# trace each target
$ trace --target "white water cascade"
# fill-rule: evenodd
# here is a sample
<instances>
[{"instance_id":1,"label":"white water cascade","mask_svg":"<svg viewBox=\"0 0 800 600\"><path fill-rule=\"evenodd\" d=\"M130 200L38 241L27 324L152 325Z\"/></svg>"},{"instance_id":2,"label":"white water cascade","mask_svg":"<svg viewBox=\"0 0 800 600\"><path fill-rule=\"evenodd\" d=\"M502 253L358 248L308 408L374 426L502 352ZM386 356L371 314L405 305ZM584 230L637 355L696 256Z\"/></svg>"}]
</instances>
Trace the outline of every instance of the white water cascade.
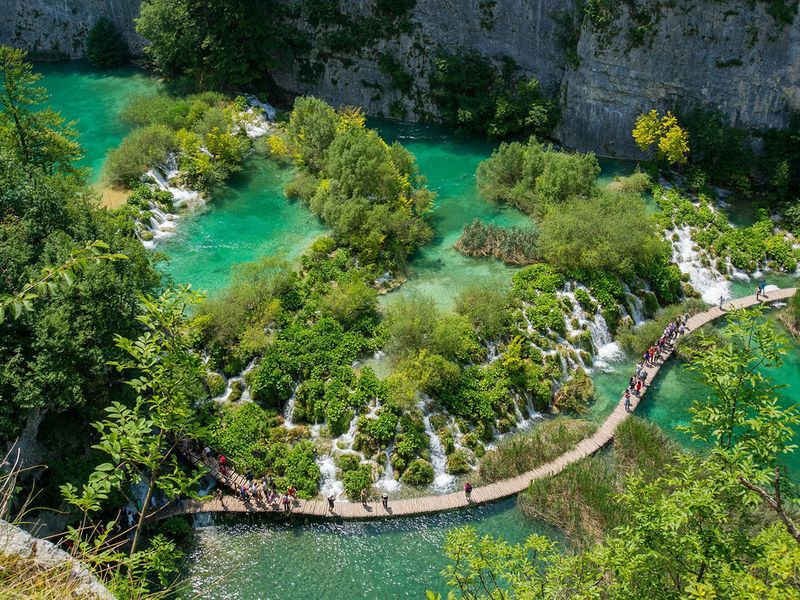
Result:
<instances>
[{"instance_id":1,"label":"white water cascade","mask_svg":"<svg viewBox=\"0 0 800 600\"><path fill-rule=\"evenodd\" d=\"M582 289L588 293L588 289L583 286L568 283L565 287L565 291L559 294L568 298L572 305L572 313L566 320L566 326L569 333L576 333L582 331L588 331L591 337L594 353L594 369L606 370L610 368L610 364L620 359L623 353L618 343L614 342L610 331L600 309L593 315L588 315L576 298L574 289ZM577 320L579 327L574 329L571 323L572 319Z\"/></svg>"},{"instance_id":2,"label":"white water cascade","mask_svg":"<svg viewBox=\"0 0 800 600\"><path fill-rule=\"evenodd\" d=\"M293 429L295 426L292 420L292 415L293 415L296 402L296 398L297 390L299 386L295 385L293 388L292 393L290 397L287 402L284 412L284 426L288 429Z\"/></svg>"},{"instance_id":3,"label":"white water cascade","mask_svg":"<svg viewBox=\"0 0 800 600\"><path fill-rule=\"evenodd\" d=\"M686 226L667 232L668 239L678 238L672 242L673 254L672 258L682 273L688 274L691 285L700 293L703 300L709 304L716 304L722 296L727 301L731 296L731 283L711 265L703 265L701 252L694 250L695 245L691 237L691 229Z\"/></svg>"},{"instance_id":4,"label":"white water cascade","mask_svg":"<svg viewBox=\"0 0 800 600\"><path fill-rule=\"evenodd\" d=\"M386 492L395 492L401 488L401 483L394 478L394 473L391 461L391 454L394 448L394 442L385 450L386 461L383 475L375 484L378 488Z\"/></svg>"},{"instance_id":5,"label":"white water cascade","mask_svg":"<svg viewBox=\"0 0 800 600\"><path fill-rule=\"evenodd\" d=\"M320 469L322 477L322 484L320 488L321 494L326 498L332 495L338 501L346 501L343 482L337 476L337 469L334 457L334 450L338 445L344 454L351 451L355 440L357 425L358 415L356 414L351 421L347 432L343 434L334 441L334 445L329 454L325 455L319 456L316 461ZM339 446L340 441L344 447Z\"/></svg>"},{"instance_id":6,"label":"white water cascade","mask_svg":"<svg viewBox=\"0 0 800 600\"><path fill-rule=\"evenodd\" d=\"M251 400L250 391L246 382L246 376L256 367L256 361L254 358L243 371L239 375L231 377L227 380L225 392L221 395L213 399L218 402L228 402L235 385L241 386L241 396L239 399L240 402L250 402ZM221 372L220 375L225 376Z\"/></svg>"},{"instance_id":7,"label":"white water cascade","mask_svg":"<svg viewBox=\"0 0 800 600\"><path fill-rule=\"evenodd\" d=\"M446 472L446 466L447 460L444 448L438 435L431 426L430 417L426 409L424 400L421 400L418 405L423 414L423 419L425 430L430 439L430 453L431 461L434 471L434 477L433 486L438 491L451 491L453 487L454 477Z\"/></svg>"}]
</instances>

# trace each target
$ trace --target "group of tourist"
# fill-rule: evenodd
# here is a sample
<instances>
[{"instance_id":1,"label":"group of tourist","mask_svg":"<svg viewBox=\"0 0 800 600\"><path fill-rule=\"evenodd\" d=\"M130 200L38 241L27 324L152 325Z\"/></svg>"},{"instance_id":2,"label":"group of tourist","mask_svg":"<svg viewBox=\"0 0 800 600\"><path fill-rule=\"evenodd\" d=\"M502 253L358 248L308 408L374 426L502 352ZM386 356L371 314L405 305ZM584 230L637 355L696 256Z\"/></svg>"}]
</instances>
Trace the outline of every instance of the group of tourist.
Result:
<instances>
[{"instance_id":1,"label":"group of tourist","mask_svg":"<svg viewBox=\"0 0 800 600\"><path fill-rule=\"evenodd\" d=\"M661 362L663 356L671 352L678 337L686 332L689 315L688 311L682 317L678 316L666 326L661 337L644 352L641 362L637 363L634 375L629 379L629 383L624 393L624 406L626 411L630 412L631 406L631 399L633 395L640 398L647 384L648 373L647 368L655 366Z\"/></svg>"}]
</instances>

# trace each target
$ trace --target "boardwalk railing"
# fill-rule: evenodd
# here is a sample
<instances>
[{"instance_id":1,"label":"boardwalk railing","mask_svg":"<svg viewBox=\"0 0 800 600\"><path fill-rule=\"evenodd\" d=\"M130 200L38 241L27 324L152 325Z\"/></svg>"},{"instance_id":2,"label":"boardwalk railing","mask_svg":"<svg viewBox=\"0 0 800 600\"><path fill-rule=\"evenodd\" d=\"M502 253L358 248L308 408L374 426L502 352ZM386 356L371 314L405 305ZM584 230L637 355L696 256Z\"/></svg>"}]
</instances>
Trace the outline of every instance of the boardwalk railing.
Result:
<instances>
[{"instance_id":1,"label":"boardwalk railing","mask_svg":"<svg viewBox=\"0 0 800 600\"><path fill-rule=\"evenodd\" d=\"M317 517L356 519L371 519L432 513L468 507L501 499L514 495L526 489L532 481L560 473L564 468L592 454L609 443L613 439L617 426L631 414L624 407L624 393L613 411L594 434L578 443L575 447L551 461L516 477L474 488L469 499L461 492L390 501L385 509L380 502L355 503L339 502L331 509L326 500L297 500L291 507L292 513ZM246 502L234 497L223 497L204 501L196 500L186 500L178 501L160 513L158 519L180 514L215 512L250 513L278 512L278 506L254 501ZM796 287L770 291L767 297L757 300L754 295L724 303L724 308L716 307L690 317L686 325L686 335L726 314L730 310L787 300L795 294ZM205 458L195 452L186 455L195 464L209 467L209 473L235 493L246 479L229 468L227 476L221 474L215 460ZM641 398L652 384L660 369L672 353L670 348L662 357L661 362L645 368L647 372L646 386L642 388ZM631 396L631 412L638 406L641 397Z\"/></svg>"}]
</instances>

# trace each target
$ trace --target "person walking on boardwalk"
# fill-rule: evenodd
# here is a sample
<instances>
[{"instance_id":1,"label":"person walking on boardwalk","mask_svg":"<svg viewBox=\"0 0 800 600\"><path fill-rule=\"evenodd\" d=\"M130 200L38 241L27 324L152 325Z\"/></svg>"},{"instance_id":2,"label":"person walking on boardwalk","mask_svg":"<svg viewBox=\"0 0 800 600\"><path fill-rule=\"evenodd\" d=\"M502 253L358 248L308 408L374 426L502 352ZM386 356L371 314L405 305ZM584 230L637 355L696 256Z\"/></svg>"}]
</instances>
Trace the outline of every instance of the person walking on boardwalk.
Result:
<instances>
[{"instance_id":1,"label":"person walking on boardwalk","mask_svg":"<svg viewBox=\"0 0 800 600\"><path fill-rule=\"evenodd\" d=\"M635 393L637 397L641 397L642 384L642 380L638 379L636 382L635 387Z\"/></svg>"},{"instance_id":2,"label":"person walking on boardwalk","mask_svg":"<svg viewBox=\"0 0 800 600\"><path fill-rule=\"evenodd\" d=\"M719 299L719 308L722 310L724 310L723 303L724 305L724 296L721 295Z\"/></svg>"},{"instance_id":3,"label":"person walking on boardwalk","mask_svg":"<svg viewBox=\"0 0 800 600\"><path fill-rule=\"evenodd\" d=\"M334 506L335 498L333 494L332 494L327 497L328 507L330 512L334 512Z\"/></svg>"},{"instance_id":4,"label":"person walking on boardwalk","mask_svg":"<svg viewBox=\"0 0 800 600\"><path fill-rule=\"evenodd\" d=\"M288 494L293 500L297 500L297 490L295 486L294 485L290 485L287 490Z\"/></svg>"},{"instance_id":5,"label":"person walking on boardwalk","mask_svg":"<svg viewBox=\"0 0 800 600\"><path fill-rule=\"evenodd\" d=\"M471 499L471 495L473 488L471 482L467 481L464 485L464 492L467 500L470 501Z\"/></svg>"},{"instance_id":6,"label":"person walking on boardwalk","mask_svg":"<svg viewBox=\"0 0 800 600\"><path fill-rule=\"evenodd\" d=\"M384 492L382 495L382 504L384 509L388 511L388 498L389 500L388 494Z\"/></svg>"},{"instance_id":7,"label":"person walking on boardwalk","mask_svg":"<svg viewBox=\"0 0 800 600\"><path fill-rule=\"evenodd\" d=\"M761 290L761 286L760 285L755 288L755 297L756 301L760 301Z\"/></svg>"},{"instance_id":8,"label":"person walking on boardwalk","mask_svg":"<svg viewBox=\"0 0 800 600\"><path fill-rule=\"evenodd\" d=\"M626 412L630 412L631 402L631 394L629 389L626 389L626 390L624 394L624 407L626 411Z\"/></svg>"},{"instance_id":9,"label":"person walking on boardwalk","mask_svg":"<svg viewBox=\"0 0 800 600\"><path fill-rule=\"evenodd\" d=\"M361 504L365 506L366 506L367 502L367 492L366 488L363 488L360 493Z\"/></svg>"},{"instance_id":10,"label":"person walking on boardwalk","mask_svg":"<svg viewBox=\"0 0 800 600\"><path fill-rule=\"evenodd\" d=\"M767 284L766 283L765 279L762 278L759 284L760 296L764 298L768 298L767 294L765 289Z\"/></svg>"},{"instance_id":11,"label":"person walking on boardwalk","mask_svg":"<svg viewBox=\"0 0 800 600\"><path fill-rule=\"evenodd\" d=\"M291 511L291 503L288 495L284 493L282 500L282 504L284 509L287 514Z\"/></svg>"}]
</instances>

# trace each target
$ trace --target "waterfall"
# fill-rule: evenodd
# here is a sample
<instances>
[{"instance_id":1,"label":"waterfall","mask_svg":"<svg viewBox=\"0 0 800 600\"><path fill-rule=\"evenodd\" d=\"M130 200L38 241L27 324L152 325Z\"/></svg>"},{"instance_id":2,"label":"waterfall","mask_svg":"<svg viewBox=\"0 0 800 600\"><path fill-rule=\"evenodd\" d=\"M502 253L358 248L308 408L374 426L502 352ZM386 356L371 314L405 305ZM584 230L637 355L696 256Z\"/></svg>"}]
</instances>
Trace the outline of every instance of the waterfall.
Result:
<instances>
[{"instance_id":1,"label":"waterfall","mask_svg":"<svg viewBox=\"0 0 800 600\"><path fill-rule=\"evenodd\" d=\"M291 429L295 426L292 420L292 416L293 414L296 401L296 395L299 385L295 384L293 388L292 394L287 402L284 412L284 425L287 429Z\"/></svg>"},{"instance_id":2,"label":"waterfall","mask_svg":"<svg viewBox=\"0 0 800 600\"><path fill-rule=\"evenodd\" d=\"M454 483L454 477L446 472L446 464L447 460L444 448L438 435L433 429L430 422L430 415L426 410L424 400L421 400L418 406L422 410L425 430L430 439L430 453L431 461L434 471L434 480L433 485L436 490L441 491L451 491Z\"/></svg>"},{"instance_id":3,"label":"waterfall","mask_svg":"<svg viewBox=\"0 0 800 600\"><path fill-rule=\"evenodd\" d=\"M394 442L385 450L386 461L383 477L377 481L375 485L380 489L386 492L395 492L401 488L401 483L394 478L394 473L391 461L391 454L394 448Z\"/></svg>"},{"instance_id":4,"label":"waterfall","mask_svg":"<svg viewBox=\"0 0 800 600\"><path fill-rule=\"evenodd\" d=\"M320 490L323 496L327 498L328 496L333 495L336 500L346 500L343 493L345 492L343 482L337 478L337 469L334 458L333 447L328 455L319 456L316 460L322 475L322 484ZM337 440L343 442L344 446L343 451L346 452L352 451L355 438L358 415L356 414L351 421L347 432L341 435ZM319 428L314 435L312 429L312 437L318 436ZM339 444L334 441L334 448Z\"/></svg>"},{"instance_id":5,"label":"waterfall","mask_svg":"<svg viewBox=\"0 0 800 600\"><path fill-rule=\"evenodd\" d=\"M608 369L610 363L615 361L622 357L623 353L619 345L614 341L607 324L600 309L590 317L579 303L573 289L582 289L588 293L588 289L583 286L575 286L571 281L565 285L565 291L559 294L569 299L572 306L572 314L567 317L565 322L567 331L573 333L584 331L588 331L590 335L594 352L594 367L603 370ZM578 329L572 328L571 319L576 319L580 325ZM562 371L566 368L564 356L560 356L562 364Z\"/></svg>"},{"instance_id":6,"label":"waterfall","mask_svg":"<svg viewBox=\"0 0 800 600\"><path fill-rule=\"evenodd\" d=\"M224 393L220 396L213 399L219 402L228 402L231 394L233 390L233 386L238 382L241 386L241 396L239 399L240 402L247 402L251 401L250 391L246 382L246 375L250 373L256 366L256 359L253 359L243 371L239 375L232 377L227 380L226 389ZM220 373L223 376L224 378L224 374Z\"/></svg>"},{"instance_id":7,"label":"waterfall","mask_svg":"<svg viewBox=\"0 0 800 600\"><path fill-rule=\"evenodd\" d=\"M213 513L207 512L202 512L200 513L196 513L192 515L192 524L193 528L199 528L211 526L214 524L214 518Z\"/></svg>"},{"instance_id":8,"label":"waterfall","mask_svg":"<svg viewBox=\"0 0 800 600\"><path fill-rule=\"evenodd\" d=\"M678 266L681 272L689 275L690 284L700 293L703 300L709 304L717 304L721 296L727 300L731 297L731 283L711 265L705 266L701 262L702 254L694 249L694 243L691 237L691 228L687 226L681 228L677 228L673 231L666 231L669 239L676 235L678 239L672 243L673 251L673 260Z\"/></svg>"}]
</instances>

